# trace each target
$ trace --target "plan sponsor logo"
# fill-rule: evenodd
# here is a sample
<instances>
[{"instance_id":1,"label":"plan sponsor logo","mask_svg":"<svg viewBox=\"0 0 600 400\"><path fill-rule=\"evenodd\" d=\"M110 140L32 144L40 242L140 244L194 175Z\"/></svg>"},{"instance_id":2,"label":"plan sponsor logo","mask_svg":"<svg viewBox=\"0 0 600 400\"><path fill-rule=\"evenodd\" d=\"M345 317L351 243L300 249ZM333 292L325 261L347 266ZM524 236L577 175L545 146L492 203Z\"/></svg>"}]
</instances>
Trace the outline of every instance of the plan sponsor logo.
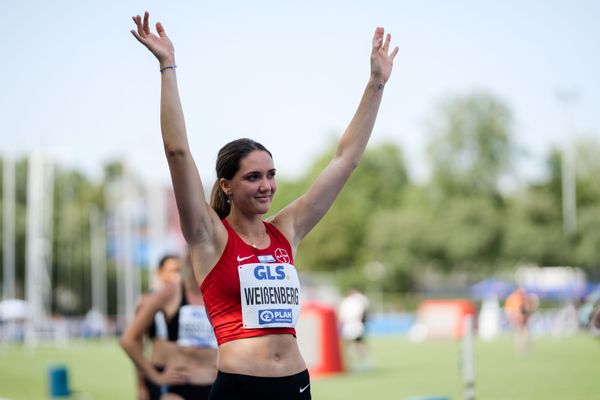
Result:
<instances>
[{"instance_id":1,"label":"plan sponsor logo","mask_svg":"<svg viewBox=\"0 0 600 400\"><path fill-rule=\"evenodd\" d=\"M259 324L261 325L265 324L282 323L292 323L292 309L268 309L266 310L259 310L258 313Z\"/></svg>"}]
</instances>

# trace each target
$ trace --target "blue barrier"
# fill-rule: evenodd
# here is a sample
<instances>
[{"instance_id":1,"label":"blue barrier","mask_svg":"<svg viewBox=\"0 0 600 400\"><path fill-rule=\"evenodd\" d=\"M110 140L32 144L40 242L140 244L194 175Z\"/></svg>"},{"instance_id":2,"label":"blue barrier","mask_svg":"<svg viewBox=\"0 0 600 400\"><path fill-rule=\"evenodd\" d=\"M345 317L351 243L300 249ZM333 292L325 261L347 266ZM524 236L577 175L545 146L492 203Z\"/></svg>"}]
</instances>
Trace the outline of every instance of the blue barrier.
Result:
<instances>
[{"instance_id":1,"label":"blue barrier","mask_svg":"<svg viewBox=\"0 0 600 400\"><path fill-rule=\"evenodd\" d=\"M68 372L66 366L62 365L52 365L48 368L49 390L49 394L50 398L54 398L67 397L71 395L68 383Z\"/></svg>"}]
</instances>

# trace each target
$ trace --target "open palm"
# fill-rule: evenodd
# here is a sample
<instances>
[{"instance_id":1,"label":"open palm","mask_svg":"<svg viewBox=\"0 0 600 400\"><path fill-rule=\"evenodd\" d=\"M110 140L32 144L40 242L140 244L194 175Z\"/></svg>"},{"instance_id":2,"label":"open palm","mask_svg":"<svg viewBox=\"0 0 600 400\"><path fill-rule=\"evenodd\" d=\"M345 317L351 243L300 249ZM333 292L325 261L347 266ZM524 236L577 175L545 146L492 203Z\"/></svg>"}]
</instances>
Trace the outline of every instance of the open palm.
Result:
<instances>
[{"instance_id":1,"label":"open palm","mask_svg":"<svg viewBox=\"0 0 600 400\"><path fill-rule=\"evenodd\" d=\"M149 26L149 13L146 11L143 18L138 15L133 17L132 18L136 25L137 30L130 30L137 40L149 49L161 63L174 63L174 48L172 43L168 37L161 23L159 21L156 25L157 35L152 33Z\"/></svg>"},{"instance_id":2,"label":"open palm","mask_svg":"<svg viewBox=\"0 0 600 400\"><path fill-rule=\"evenodd\" d=\"M384 43L383 39L384 33L384 28L378 27L374 33L373 42L373 46L371 56L371 72L372 76L383 79L384 83L390 78L393 65L393 61L398 52L398 47L395 47L391 53L389 53L389 47L391 39L391 35L388 33Z\"/></svg>"}]
</instances>

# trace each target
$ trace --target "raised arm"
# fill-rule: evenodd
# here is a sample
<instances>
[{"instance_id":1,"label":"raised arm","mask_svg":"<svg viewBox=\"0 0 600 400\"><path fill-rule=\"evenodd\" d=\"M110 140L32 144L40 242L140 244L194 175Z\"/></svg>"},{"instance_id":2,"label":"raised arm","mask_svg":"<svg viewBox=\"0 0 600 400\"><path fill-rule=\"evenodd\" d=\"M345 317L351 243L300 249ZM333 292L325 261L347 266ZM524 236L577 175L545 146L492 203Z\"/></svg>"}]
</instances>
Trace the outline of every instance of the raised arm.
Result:
<instances>
[{"instance_id":1,"label":"raised arm","mask_svg":"<svg viewBox=\"0 0 600 400\"><path fill-rule=\"evenodd\" d=\"M322 171L308 191L275 216L273 221L292 242L293 248L297 247L301 239L317 224L327 211L359 162L363 154L372 132L382 97L385 85L391 74L394 59L398 52L397 46L389 53L391 35L387 34L384 42L384 29L379 27L375 31L372 43L371 60L371 74L357 110L349 125L340 140L333 158L326 168Z\"/></svg>"},{"instance_id":2,"label":"raised arm","mask_svg":"<svg viewBox=\"0 0 600 400\"><path fill-rule=\"evenodd\" d=\"M184 117L177 84L175 58L173 45L160 22L156 24L157 35L152 33L149 26L149 13L145 12L143 19L139 16L132 17L138 29L130 31L140 43L147 47L158 60L160 65L161 85L160 119L163 142L173 185L180 218L182 231L188 243L192 246L198 245L210 248L214 247L215 239L215 226L220 223L216 214L207 203L199 174L189 148Z\"/></svg>"}]
</instances>

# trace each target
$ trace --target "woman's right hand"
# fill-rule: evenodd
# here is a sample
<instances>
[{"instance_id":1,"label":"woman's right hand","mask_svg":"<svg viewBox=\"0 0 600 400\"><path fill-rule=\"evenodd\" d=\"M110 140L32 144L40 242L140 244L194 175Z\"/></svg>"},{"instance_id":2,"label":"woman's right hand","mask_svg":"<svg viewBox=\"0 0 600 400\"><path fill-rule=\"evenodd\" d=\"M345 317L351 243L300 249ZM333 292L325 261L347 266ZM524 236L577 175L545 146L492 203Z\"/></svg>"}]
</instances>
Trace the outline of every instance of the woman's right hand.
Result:
<instances>
[{"instance_id":1,"label":"woman's right hand","mask_svg":"<svg viewBox=\"0 0 600 400\"><path fill-rule=\"evenodd\" d=\"M131 30L131 32L137 40L149 49L159 61L161 66L171 65L175 63L174 54L174 48L172 43L165 32L164 28L160 22L156 22L156 30L158 35L153 34L150 30L149 23L149 14L146 10L144 14L143 21L141 16L137 15L132 18L137 27L137 30Z\"/></svg>"},{"instance_id":2,"label":"woman's right hand","mask_svg":"<svg viewBox=\"0 0 600 400\"><path fill-rule=\"evenodd\" d=\"M158 385L177 385L186 384L190 382L191 376L189 372L185 366L169 366L169 364L161 374L160 372L155 382Z\"/></svg>"}]
</instances>

